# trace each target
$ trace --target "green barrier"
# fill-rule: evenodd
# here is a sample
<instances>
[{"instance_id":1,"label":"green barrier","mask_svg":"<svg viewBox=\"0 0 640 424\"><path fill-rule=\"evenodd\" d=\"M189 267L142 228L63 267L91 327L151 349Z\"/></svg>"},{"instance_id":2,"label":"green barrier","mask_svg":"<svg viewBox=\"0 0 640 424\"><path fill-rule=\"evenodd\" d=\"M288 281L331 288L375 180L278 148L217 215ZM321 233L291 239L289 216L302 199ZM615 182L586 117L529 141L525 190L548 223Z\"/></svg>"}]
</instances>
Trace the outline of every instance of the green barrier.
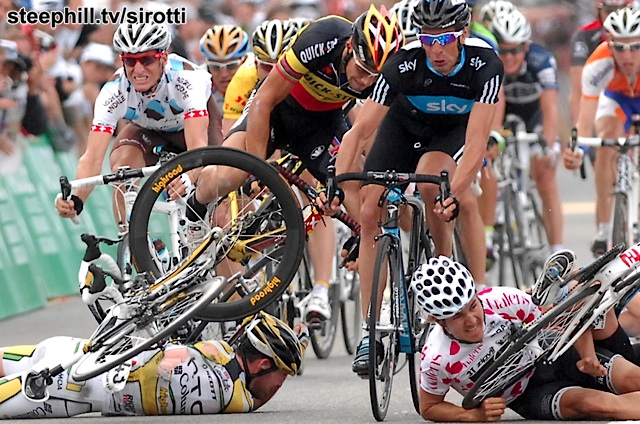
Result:
<instances>
[{"instance_id":1,"label":"green barrier","mask_svg":"<svg viewBox=\"0 0 640 424\"><path fill-rule=\"evenodd\" d=\"M28 232L25 224L5 187L6 180L3 176L0 180L0 255L3 261L0 272L0 297L4 298L0 306L0 318L42 307L46 304L46 296L43 287L44 281L42 275L34 272L37 266L34 256L29 254L36 250L29 238L25 236Z\"/></svg>"},{"instance_id":2,"label":"green barrier","mask_svg":"<svg viewBox=\"0 0 640 424\"><path fill-rule=\"evenodd\" d=\"M20 212L26 224L26 231L25 236L30 236L35 248L30 253L35 272L44 275L43 281L39 281L49 298L59 297L77 292L77 273L72 273L69 266L61 266L62 259L67 255L71 249L68 238L60 226L59 218L51 201L42 200L33 181L39 184L39 177L32 180L24 163L17 172L4 176L5 187L16 210ZM31 174L38 175L39 170L35 169Z\"/></svg>"}]
</instances>

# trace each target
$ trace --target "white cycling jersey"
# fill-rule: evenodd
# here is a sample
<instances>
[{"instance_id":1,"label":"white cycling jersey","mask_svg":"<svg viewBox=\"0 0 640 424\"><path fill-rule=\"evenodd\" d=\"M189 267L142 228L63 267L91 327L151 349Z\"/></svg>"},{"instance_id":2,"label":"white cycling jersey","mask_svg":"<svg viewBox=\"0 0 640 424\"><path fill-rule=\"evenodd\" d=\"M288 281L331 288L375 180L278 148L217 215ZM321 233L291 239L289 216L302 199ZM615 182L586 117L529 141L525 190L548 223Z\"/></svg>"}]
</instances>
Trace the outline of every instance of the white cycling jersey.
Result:
<instances>
[{"instance_id":1,"label":"white cycling jersey","mask_svg":"<svg viewBox=\"0 0 640 424\"><path fill-rule=\"evenodd\" d=\"M494 359L494 355L508 339L514 325L519 327L536 319L541 313L539 307L533 304L529 295L515 288L503 287L492 287L477 293L485 313L485 324L483 341L478 343L464 343L454 340L444 332L439 324L432 330L422 351L420 384L423 390L434 395L443 396L452 388L463 395L473 386L473 376L484 364ZM532 370L503 392L502 397L508 403L523 393L534 370Z\"/></svg>"},{"instance_id":2,"label":"white cycling jersey","mask_svg":"<svg viewBox=\"0 0 640 424\"><path fill-rule=\"evenodd\" d=\"M164 73L156 89L148 95L137 92L126 78L123 68L118 69L111 80L103 86L96 100L92 131L107 132L113 134L120 119L128 119L144 128L167 132L176 132L184 129L184 120L193 117L208 116L207 103L211 95L211 77L209 73L195 64L182 57L175 54L170 54L164 69Z\"/></svg>"},{"instance_id":3,"label":"white cycling jersey","mask_svg":"<svg viewBox=\"0 0 640 424\"><path fill-rule=\"evenodd\" d=\"M235 358L234 350L225 342L209 341L187 346L181 345L169 345L163 348L143 352L130 360L131 369L116 369L83 382L74 381L70 372L64 372L54 377L53 384L49 386L50 398L43 402L30 402L21 393L21 379L23 374L35 365L53 367L79 350L87 340L68 337L53 337L33 346L16 346L3 349L2 366L7 376L0 379L0 418L41 418L68 417L87 412L101 412L106 415L170 415L248 412L254 408L253 397L246 387L245 375Z\"/></svg>"}]
</instances>

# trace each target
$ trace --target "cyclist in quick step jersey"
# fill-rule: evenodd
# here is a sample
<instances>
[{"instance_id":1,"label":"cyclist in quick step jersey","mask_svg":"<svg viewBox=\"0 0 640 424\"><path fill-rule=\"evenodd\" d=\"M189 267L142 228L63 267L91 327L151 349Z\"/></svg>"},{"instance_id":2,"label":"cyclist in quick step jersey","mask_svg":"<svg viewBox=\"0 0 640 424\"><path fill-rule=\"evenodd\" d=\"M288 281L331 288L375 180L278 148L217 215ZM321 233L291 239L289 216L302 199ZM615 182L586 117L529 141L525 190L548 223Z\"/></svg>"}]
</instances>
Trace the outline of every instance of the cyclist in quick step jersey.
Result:
<instances>
[{"instance_id":1,"label":"cyclist in quick step jersey","mask_svg":"<svg viewBox=\"0 0 640 424\"><path fill-rule=\"evenodd\" d=\"M82 382L74 381L69 372L59 374L48 388L50 395L47 401L34 403L21 394L23 374L37 365L48 364L52 367L75 353L87 341L78 338L56 337L48 339L37 345L0 348L0 418L42 418L69 417L88 412L101 412L105 415L181 415L250 412L256 410L273 397L288 376L294 376L299 372L308 339L307 327L301 326L294 331L277 318L262 312L242 323L244 333L233 347L223 341L205 341L190 345L169 344L162 348L144 351L127 362L128 366L114 368L106 373Z\"/></svg>"},{"instance_id":2,"label":"cyclist in quick step jersey","mask_svg":"<svg viewBox=\"0 0 640 424\"><path fill-rule=\"evenodd\" d=\"M186 59L166 51L172 41L167 25L157 24L124 24L118 26L113 39L114 49L119 52L124 64L102 88L96 102L94 116L86 151L79 160L77 178L100 175L104 158L118 127L117 134L110 157L111 169L115 171L122 166L137 168L155 164L157 157L152 153L155 146L167 146L179 152L221 142L220 117L211 98L211 76ZM70 218L80 213L93 188L79 188L68 200L56 199L56 207L60 216ZM191 185L186 175L182 180L184 186ZM184 193L185 187L173 187L180 193ZM122 127L118 128L120 119L127 120ZM123 196L116 189L113 196ZM116 216L123 216L122 211L116 212ZM118 218L119 223L125 224L122 219Z\"/></svg>"},{"instance_id":3,"label":"cyclist in quick step jersey","mask_svg":"<svg viewBox=\"0 0 640 424\"><path fill-rule=\"evenodd\" d=\"M383 6L380 12L372 5L368 11L359 16L354 23L337 16L329 16L318 20L303 28L285 54L280 57L276 67L263 82L226 138L224 145L242 149L263 157L267 157L280 147L300 157L304 165L316 179L322 182L326 180L326 168L336 154L340 139L346 128L343 107L348 101L367 97L384 63L403 45L403 38L395 15L389 15ZM244 175L229 175L229 170L210 167L202 170L195 193L188 198L187 217L193 221L205 215L207 202L213 201L217 183L222 181L240 186L244 180ZM330 318L331 312L328 296L328 281L316 281L305 312L307 322L315 320L322 321ZM329 246L324 250L330 261L335 250L334 246ZM310 236L317 237L318 232L314 230Z\"/></svg>"},{"instance_id":4,"label":"cyclist in quick step jersey","mask_svg":"<svg viewBox=\"0 0 640 424\"><path fill-rule=\"evenodd\" d=\"M419 305L437 324L430 333L422 351L420 382L420 405L422 417L427 420L447 422L456 421L478 422L499 421L508 406L526 419L549 420L594 419L640 419L640 368L616 352L621 340L630 348L629 341L612 314L604 329L590 331L552 365L539 365L503 391L499 397L487 398L475 409L466 410L445 400L445 394L452 388L464 396L473 385L475 373L500 350L511 334L512 329L531 322L540 316L541 311L533 302L531 296L515 288L503 287L488 288L476 294L475 284L469 272L460 264L446 257L432 258L415 271L411 285ZM561 276L566 276L571 269L568 263ZM546 264L552 263L557 257L551 256Z\"/></svg>"},{"instance_id":5,"label":"cyclist in quick step jersey","mask_svg":"<svg viewBox=\"0 0 640 424\"><path fill-rule=\"evenodd\" d=\"M370 97L365 103L352 129L345 135L336 164L336 174L359 168L355 161L361 151L366 151L365 171L381 171L414 172L439 175L444 168L451 174L451 193L456 197L435 200L440 188L429 184L417 184L426 205L427 224L434 241L436 254L451 255L453 225L442 220L451 221L459 211L466 216L462 223L466 251L485 252L484 233L476 198L469 188L482 163L502 80L502 64L490 46L481 40L465 36L471 15L466 2L457 0L422 0L414 10L414 22L421 30L418 36L422 42L407 45L386 63ZM375 237L380 231L378 224L382 211L379 202L384 189L376 185L364 185L360 191L362 223L359 265L363 313L365 317L368 311L375 256ZM368 372L369 340L365 329L353 364L353 371L364 377ZM477 261L470 265L478 279L483 277L485 272L484 253L473 257Z\"/></svg>"}]
</instances>

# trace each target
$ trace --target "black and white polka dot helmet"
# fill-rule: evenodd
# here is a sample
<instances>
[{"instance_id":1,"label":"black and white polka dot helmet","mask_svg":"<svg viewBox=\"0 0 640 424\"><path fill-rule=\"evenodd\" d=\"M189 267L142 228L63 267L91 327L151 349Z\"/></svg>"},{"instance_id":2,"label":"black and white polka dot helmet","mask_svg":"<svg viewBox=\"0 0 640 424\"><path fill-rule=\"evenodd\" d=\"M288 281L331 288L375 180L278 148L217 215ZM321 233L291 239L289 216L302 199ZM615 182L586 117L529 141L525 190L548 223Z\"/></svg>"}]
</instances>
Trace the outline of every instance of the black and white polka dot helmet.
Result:
<instances>
[{"instance_id":1,"label":"black and white polka dot helmet","mask_svg":"<svg viewBox=\"0 0 640 424\"><path fill-rule=\"evenodd\" d=\"M413 292L420 307L428 314L437 319L447 319L461 311L471 300L475 294L475 284L470 272L462 265L445 256L441 256L434 258L430 258L428 262L420 265L414 273L410 287Z\"/></svg>"}]
</instances>

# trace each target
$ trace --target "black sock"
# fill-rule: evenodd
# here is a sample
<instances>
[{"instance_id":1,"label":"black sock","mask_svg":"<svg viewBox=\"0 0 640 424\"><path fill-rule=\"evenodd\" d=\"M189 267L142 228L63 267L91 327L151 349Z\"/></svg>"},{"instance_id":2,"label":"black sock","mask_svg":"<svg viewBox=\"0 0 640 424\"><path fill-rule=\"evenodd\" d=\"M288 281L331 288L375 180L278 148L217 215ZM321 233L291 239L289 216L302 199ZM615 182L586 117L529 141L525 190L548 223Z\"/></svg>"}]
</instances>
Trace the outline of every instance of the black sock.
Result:
<instances>
[{"instance_id":1,"label":"black sock","mask_svg":"<svg viewBox=\"0 0 640 424\"><path fill-rule=\"evenodd\" d=\"M196 192L194 191L187 200L186 216L188 220L194 222L198 221L203 220L206 214L207 210L207 206L197 201L196 196Z\"/></svg>"},{"instance_id":2,"label":"black sock","mask_svg":"<svg viewBox=\"0 0 640 424\"><path fill-rule=\"evenodd\" d=\"M606 339L594 341L594 344L599 347L605 348L615 354L620 354L626 359L635 364L638 364L639 360L637 355L633 348L627 335L619 324L618 327L614 333Z\"/></svg>"}]
</instances>

